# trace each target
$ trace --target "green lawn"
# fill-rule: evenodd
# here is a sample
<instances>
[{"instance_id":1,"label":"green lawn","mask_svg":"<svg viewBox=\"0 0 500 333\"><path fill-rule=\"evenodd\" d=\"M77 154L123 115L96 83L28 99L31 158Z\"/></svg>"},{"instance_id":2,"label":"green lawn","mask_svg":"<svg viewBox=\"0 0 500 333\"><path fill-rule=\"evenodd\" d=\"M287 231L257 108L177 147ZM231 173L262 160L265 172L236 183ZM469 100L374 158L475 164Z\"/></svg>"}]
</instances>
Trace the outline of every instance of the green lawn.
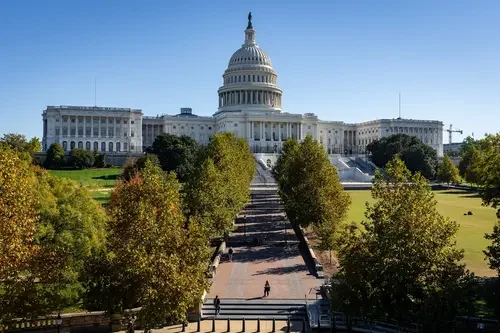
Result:
<instances>
[{"instance_id":1,"label":"green lawn","mask_svg":"<svg viewBox=\"0 0 500 333\"><path fill-rule=\"evenodd\" d=\"M446 217L458 222L460 226L457 236L457 246L464 249L464 262L468 268L479 276L493 276L495 272L489 269L483 255L482 251L490 243L483 237L486 232L491 232L496 219L494 208L481 206L481 199L474 193L457 190L436 190L435 193L438 204L438 211ZM349 213L349 221L354 221L358 222L364 219L365 205L365 201L372 201L370 191L366 190L355 190L347 192L351 195L352 203ZM473 212L473 216L463 215L469 211Z\"/></svg>"},{"instance_id":2,"label":"green lawn","mask_svg":"<svg viewBox=\"0 0 500 333\"><path fill-rule=\"evenodd\" d=\"M90 185L96 188L111 188L115 186L117 181L119 178L122 170L119 168L106 168L102 169L96 169L74 170L48 170L52 175L63 178L68 178L74 180L79 183L83 185Z\"/></svg>"},{"instance_id":3,"label":"green lawn","mask_svg":"<svg viewBox=\"0 0 500 333\"><path fill-rule=\"evenodd\" d=\"M101 205L106 204L109 202L112 191L112 189L106 190L108 189L102 190L98 190L92 190L91 193L94 199L101 204Z\"/></svg>"}]
</instances>

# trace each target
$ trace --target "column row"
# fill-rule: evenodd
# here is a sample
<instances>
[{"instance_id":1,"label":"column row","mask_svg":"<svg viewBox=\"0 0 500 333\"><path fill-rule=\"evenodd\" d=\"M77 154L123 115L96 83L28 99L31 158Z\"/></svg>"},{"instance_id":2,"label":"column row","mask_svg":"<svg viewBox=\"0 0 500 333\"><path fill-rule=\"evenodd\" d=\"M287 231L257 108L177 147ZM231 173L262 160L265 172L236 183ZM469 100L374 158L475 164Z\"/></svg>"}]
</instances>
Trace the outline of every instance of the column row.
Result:
<instances>
[{"instance_id":1,"label":"column row","mask_svg":"<svg viewBox=\"0 0 500 333\"><path fill-rule=\"evenodd\" d=\"M62 136L69 137L71 136L76 137L87 137L91 138L98 137L110 138L115 137L134 137L135 134L132 128L134 122L128 118L106 117L77 117L63 116L62 127L60 129L56 123L56 135L62 134Z\"/></svg>"},{"instance_id":2,"label":"column row","mask_svg":"<svg viewBox=\"0 0 500 333\"><path fill-rule=\"evenodd\" d=\"M250 121L247 125L247 139L257 141L284 141L289 138L291 138L299 140L303 140L303 124L298 122L277 122L255 121Z\"/></svg>"},{"instance_id":3,"label":"column row","mask_svg":"<svg viewBox=\"0 0 500 333\"><path fill-rule=\"evenodd\" d=\"M281 106L281 94L276 92L272 92L259 90L243 90L239 91L233 91L220 93L219 97L219 107L234 105L253 104L261 104L275 106Z\"/></svg>"}]
</instances>

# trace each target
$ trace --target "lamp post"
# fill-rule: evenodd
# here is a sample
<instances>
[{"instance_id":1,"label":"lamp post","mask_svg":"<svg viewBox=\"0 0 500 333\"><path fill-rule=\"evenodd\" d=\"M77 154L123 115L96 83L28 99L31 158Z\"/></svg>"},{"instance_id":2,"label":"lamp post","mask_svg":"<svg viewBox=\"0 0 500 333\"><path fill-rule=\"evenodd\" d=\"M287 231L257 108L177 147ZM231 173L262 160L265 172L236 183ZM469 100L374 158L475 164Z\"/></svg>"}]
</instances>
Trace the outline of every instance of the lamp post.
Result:
<instances>
[{"instance_id":1,"label":"lamp post","mask_svg":"<svg viewBox=\"0 0 500 333\"><path fill-rule=\"evenodd\" d=\"M246 223L247 217L245 213L244 218L244 241L246 244L247 239L246 241Z\"/></svg>"},{"instance_id":2,"label":"lamp post","mask_svg":"<svg viewBox=\"0 0 500 333\"><path fill-rule=\"evenodd\" d=\"M59 333L60 333L60 327L62 323L62 318L60 313L59 313L56 319L57 331Z\"/></svg>"}]
</instances>

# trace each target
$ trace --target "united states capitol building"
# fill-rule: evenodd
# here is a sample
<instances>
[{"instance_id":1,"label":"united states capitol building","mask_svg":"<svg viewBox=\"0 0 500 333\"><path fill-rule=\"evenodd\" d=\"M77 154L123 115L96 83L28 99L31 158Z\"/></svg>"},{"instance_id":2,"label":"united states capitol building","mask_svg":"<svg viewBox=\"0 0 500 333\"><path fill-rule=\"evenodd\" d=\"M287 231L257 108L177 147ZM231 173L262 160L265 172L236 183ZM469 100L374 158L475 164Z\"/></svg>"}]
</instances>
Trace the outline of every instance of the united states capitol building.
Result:
<instances>
[{"instance_id":1,"label":"united states capitol building","mask_svg":"<svg viewBox=\"0 0 500 333\"><path fill-rule=\"evenodd\" d=\"M279 88L277 73L273 67L269 55L257 45L255 31L253 27L250 13L247 27L244 33L244 44L231 56L227 68L224 72L222 85L218 90L218 109L211 117L194 115L191 108L181 108L179 115L144 116L142 109L78 106L48 106L43 112L43 137L42 144L44 152L54 142L59 142L66 151L77 148L102 151L108 154L141 153L152 144L156 136L162 133L190 136L202 145L208 144L211 134L228 131L246 139L257 158L264 158L268 164L274 161L273 155L280 152L283 142L289 138L301 140L309 134L320 143L331 156L332 163L341 169L344 163L339 155L360 155L366 153L366 146L374 140L397 133L403 133L417 137L423 142L436 149L438 156L443 156L443 122L434 120L394 119L380 119L351 124L340 121L320 120L314 113L294 114L287 113L282 107L283 90Z\"/></svg>"}]
</instances>

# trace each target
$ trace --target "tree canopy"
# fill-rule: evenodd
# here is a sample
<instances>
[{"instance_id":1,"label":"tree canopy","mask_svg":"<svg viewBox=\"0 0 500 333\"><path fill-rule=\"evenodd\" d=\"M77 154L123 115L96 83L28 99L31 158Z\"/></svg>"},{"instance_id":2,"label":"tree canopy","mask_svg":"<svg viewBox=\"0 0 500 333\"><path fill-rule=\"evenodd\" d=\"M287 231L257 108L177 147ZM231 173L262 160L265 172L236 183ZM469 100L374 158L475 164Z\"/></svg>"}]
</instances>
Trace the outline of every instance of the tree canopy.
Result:
<instances>
[{"instance_id":1,"label":"tree canopy","mask_svg":"<svg viewBox=\"0 0 500 333\"><path fill-rule=\"evenodd\" d=\"M174 173L165 174L159 167L153 165L150 161L146 161L146 166L137 176L129 181L120 182L113 193L109 207L110 219L109 250L113 253L114 265L122 277L128 277L128 281L135 281L137 303L141 306L140 319L145 326L150 328L162 324L167 320L183 320L188 308L197 303L208 284L205 274L209 257L208 240L202 232L198 223L191 223L186 227L185 218L182 212L179 191L179 186ZM125 280L125 285L130 285Z\"/></svg>"},{"instance_id":2,"label":"tree canopy","mask_svg":"<svg viewBox=\"0 0 500 333\"><path fill-rule=\"evenodd\" d=\"M334 277L333 307L352 315L360 314L376 319L392 319L402 322L418 322L425 327L424 331L435 331L440 322L453 319L460 312L473 306L474 300L473 276L459 262L462 258L462 252L455 248L455 237L458 227L456 223L444 217L437 212L435 198L425 178L418 173L412 175L400 159L395 158L386 167L386 178L377 172L372 189L373 204L367 204L366 220L362 222L363 229L352 223L346 230L343 244L339 252L340 271Z\"/></svg>"},{"instance_id":3,"label":"tree canopy","mask_svg":"<svg viewBox=\"0 0 500 333\"><path fill-rule=\"evenodd\" d=\"M59 143L55 142L56 143L52 143L47 151L46 155L46 159L44 163L44 167L48 169L57 169L61 168L64 164L64 149Z\"/></svg>"},{"instance_id":4,"label":"tree canopy","mask_svg":"<svg viewBox=\"0 0 500 333\"><path fill-rule=\"evenodd\" d=\"M459 183L460 181L459 171L451 159L448 155L445 155L442 162L438 167L437 178L440 182L443 182L448 184L453 183Z\"/></svg>"},{"instance_id":5,"label":"tree canopy","mask_svg":"<svg viewBox=\"0 0 500 333\"><path fill-rule=\"evenodd\" d=\"M149 152L157 155L163 170L168 171L175 171L179 179L186 180L188 175L192 173L194 169L194 166L199 148L198 144L195 140L188 136L179 136L166 133L162 133L156 137Z\"/></svg>"},{"instance_id":6,"label":"tree canopy","mask_svg":"<svg viewBox=\"0 0 500 333\"><path fill-rule=\"evenodd\" d=\"M211 237L219 237L230 233L233 229L233 220L248 201L250 193L249 186L255 172L255 160L250 152L248 144L245 139L236 137L230 132L214 134L207 147L201 151L196 162L199 166L191 175L184 187L184 201L186 213L189 219L194 218L202 223Z\"/></svg>"},{"instance_id":7,"label":"tree canopy","mask_svg":"<svg viewBox=\"0 0 500 333\"><path fill-rule=\"evenodd\" d=\"M404 134L395 134L390 136L379 139L372 142L367 146L367 150L371 153L372 162L379 167L383 167L397 155L398 155L412 173L419 172L427 179L431 179L435 177L438 163L437 156L437 152L431 147L421 142L417 137Z\"/></svg>"},{"instance_id":8,"label":"tree canopy","mask_svg":"<svg viewBox=\"0 0 500 333\"><path fill-rule=\"evenodd\" d=\"M9 134L4 134L3 138L0 139L0 143L10 147L10 149L18 153L19 157L24 160L30 163L33 161L33 157L34 153L41 151L41 144L39 138L35 137L28 141L25 136L26 135L11 133L7 133Z\"/></svg>"}]
</instances>

